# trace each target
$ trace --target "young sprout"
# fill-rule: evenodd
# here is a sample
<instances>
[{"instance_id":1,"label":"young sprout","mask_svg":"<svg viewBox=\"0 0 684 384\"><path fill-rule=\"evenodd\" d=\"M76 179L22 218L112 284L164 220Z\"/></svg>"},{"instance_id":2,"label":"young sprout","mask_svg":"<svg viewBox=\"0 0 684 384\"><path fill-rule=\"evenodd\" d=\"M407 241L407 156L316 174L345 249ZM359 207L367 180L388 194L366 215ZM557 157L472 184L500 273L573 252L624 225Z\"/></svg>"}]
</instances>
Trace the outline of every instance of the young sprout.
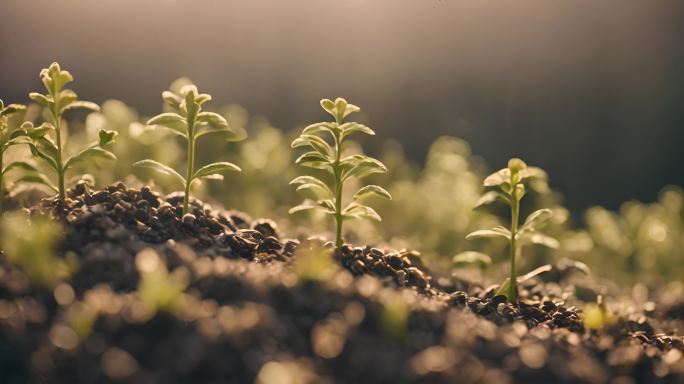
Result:
<instances>
[{"instance_id":1,"label":"young sprout","mask_svg":"<svg viewBox=\"0 0 684 384\"><path fill-rule=\"evenodd\" d=\"M154 117L147 122L148 125L165 127L185 139L187 144L187 163L186 176L184 177L173 169L156 161L148 159L137 162L133 166L150 168L165 175L172 175L179 181L184 190L183 214L189 213L189 206L190 188L193 182L202 179L223 179L222 173L229 171L242 171L238 166L229 162L220 162L212 163L195 170L195 155L196 143L199 138L209 135L213 135L227 141L238 141L244 139L244 135L241 135L230 127L224 117L216 113L203 111L203 104L211 100L211 95L198 93L197 86L189 84L183 87L178 95L168 90L162 93L162 99L176 112L163 113Z\"/></svg>"},{"instance_id":2,"label":"young sprout","mask_svg":"<svg viewBox=\"0 0 684 384\"><path fill-rule=\"evenodd\" d=\"M8 117L13 114L25 110L25 106L18 104L12 104L5 106L3 101L0 98L0 214L4 213L4 176L13 169L18 168L23 168L31 171L35 171L35 168L31 165L23 161L13 161L5 166L3 162L3 157L6 150L10 147L22 143L22 139L18 138L23 133L19 130L9 133Z\"/></svg>"},{"instance_id":3,"label":"young sprout","mask_svg":"<svg viewBox=\"0 0 684 384\"><path fill-rule=\"evenodd\" d=\"M112 143L117 133L113 131L99 130L99 140L69 157L65 156L64 145L67 140L67 131L62 129L62 117L67 110L81 108L98 111L100 107L95 103L78 100L78 96L73 90L63 89L65 85L73 81L72 75L67 71L61 69L58 63L53 62L49 67L41 70L40 77L47 91L46 95L34 91L28 95L31 99L46 108L50 113L52 120L35 127L29 121L21 126L25 133L32 140L29 144L32 154L44 160L57 175L58 186L54 189L58 190L60 203L65 201L65 173L77 163L92 159L116 160L115 154L103 148L108 144ZM51 131L55 136L55 140L50 135Z\"/></svg>"},{"instance_id":4,"label":"young sprout","mask_svg":"<svg viewBox=\"0 0 684 384\"><path fill-rule=\"evenodd\" d=\"M379 160L360 154L352 155L342 158L342 145L346 138L353 133L358 132L374 135L374 131L365 125L354 122L343 122L349 114L361 110L356 105L350 104L343 98L337 98L334 102L324 98L320 103L323 109L334 117L335 122L321 122L307 126L299 137L292 142L291 148L310 147L311 151L304 153L294 163L307 167L324 171L327 177L325 181L313 176L300 176L291 181L290 185L298 185L297 191L309 191L315 196L315 200L306 199L303 203L290 209L290 213L313 209L319 209L334 217L336 224L336 247L343 245L342 226L345 220L364 217L381 221L380 217L375 210L359 202L360 198L373 194L391 200L390 193L378 185L368 185L358 190L353 196L352 201L343 210L342 197L344 183L352 177L361 178L374 173L383 173L388 170ZM316 134L326 131L332 140L332 146L324 139Z\"/></svg>"},{"instance_id":5,"label":"young sprout","mask_svg":"<svg viewBox=\"0 0 684 384\"><path fill-rule=\"evenodd\" d=\"M498 294L505 294L510 301L517 300L518 295L517 286L516 258L522 246L529 243L538 244L551 248L559 248L558 240L543 234L537 231L551 218L553 212L549 209L540 209L528 215L523 224L519 227L519 220L520 202L526 193L525 182L535 178L544 180L548 177L544 171L536 167L528 167L525 162L518 158L514 158L508 161L508 167L500 170L487 177L484 181L485 188L490 189L478 201L477 206L491 203L497 200L502 201L510 207L511 213L511 222L510 229L501 226L497 226L491 229L477 230L467 235L466 239L489 237L503 237L509 241L510 259L510 277L499 289Z\"/></svg>"}]
</instances>

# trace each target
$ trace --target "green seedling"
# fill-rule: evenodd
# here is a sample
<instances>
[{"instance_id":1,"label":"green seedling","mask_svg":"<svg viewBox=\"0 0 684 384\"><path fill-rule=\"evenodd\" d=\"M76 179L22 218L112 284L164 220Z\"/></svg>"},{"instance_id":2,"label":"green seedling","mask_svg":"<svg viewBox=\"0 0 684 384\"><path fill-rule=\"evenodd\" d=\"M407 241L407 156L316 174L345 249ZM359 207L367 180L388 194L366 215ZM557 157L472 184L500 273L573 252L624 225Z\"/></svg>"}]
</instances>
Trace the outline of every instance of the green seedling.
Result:
<instances>
[{"instance_id":1,"label":"green seedling","mask_svg":"<svg viewBox=\"0 0 684 384\"><path fill-rule=\"evenodd\" d=\"M334 102L324 98L320 103L323 109L334 117L335 122L321 122L307 126L299 137L292 142L291 148L308 147L312 150L302 155L294 162L299 165L324 171L326 177L325 181L313 176L300 176L291 181L291 185L297 185L297 191L306 191L314 194L315 200L307 199L301 204L290 209L290 213L314 209L320 210L334 217L336 225L336 247L343 245L342 226L344 221L353 218L368 218L380 221L380 217L375 210L359 202L360 198L372 194L391 200L391 194L380 186L374 185L364 186L354 194L351 202L343 209L342 198L344 183L352 177L360 178L376 173L384 173L388 170L380 161L364 155L356 154L342 158L342 144L348 136L356 132L374 135L374 131L365 125L354 122L343 122L349 114L361 110L356 105L350 104L343 98L337 98ZM333 146L317 134L327 132L332 140Z\"/></svg>"},{"instance_id":2,"label":"green seedling","mask_svg":"<svg viewBox=\"0 0 684 384\"><path fill-rule=\"evenodd\" d=\"M58 187L48 184L58 191L60 203L65 201L65 173L79 163L88 160L116 160L115 155L103 147L112 143L117 133L113 131L99 130L99 140L71 156L67 157L63 146L67 140L67 131L62 129L62 120L65 112L72 109L81 108L95 111L99 111L99 106L92 102L78 100L78 96L73 90L63 89L65 85L73 81L73 76L67 71L61 69L58 63L53 62L49 67L41 70L40 77L47 91L46 95L34 91L28 95L31 99L48 110L52 121L44 123L37 127L29 122L22 125L22 129L31 140L29 144L32 154L44 160L57 175ZM50 136L54 132L55 140Z\"/></svg>"},{"instance_id":3,"label":"green seedling","mask_svg":"<svg viewBox=\"0 0 684 384\"><path fill-rule=\"evenodd\" d=\"M162 113L149 120L147 124L153 126L159 126L169 129L186 140L187 146L187 168L185 177L170 167L153 160L148 159L137 162L133 166L150 168L165 175L170 175L179 181L184 190L184 197L183 208L184 214L189 213L189 206L190 188L193 182L203 179L223 179L222 173L229 171L242 171L237 165L229 162L220 162L212 163L195 170L195 153L197 140L208 135L212 135L227 141L236 141L243 140L245 136L231 129L224 117L216 113L203 111L203 104L211 100L211 95L199 93L195 85L190 84L183 87L178 95L168 90L162 93L162 97L174 112Z\"/></svg>"},{"instance_id":4,"label":"green seedling","mask_svg":"<svg viewBox=\"0 0 684 384\"><path fill-rule=\"evenodd\" d=\"M484 181L484 187L489 190L478 201L477 206L492 203L498 200L508 205L511 211L511 220L510 229L500 226L489 229L477 230L467 235L466 239L497 237L503 237L509 241L510 259L510 277L499 289L497 294L505 294L510 301L517 300L518 296L517 283L516 260L522 246L526 244L537 244L552 248L558 248L559 244L557 240L541 233L537 230L549 221L553 213L551 209L540 209L528 215L523 224L519 227L520 202L526 193L524 182L534 179L547 179L547 174L538 167L528 167L526 163L520 159L514 158L508 161L508 167L500 170L487 177Z\"/></svg>"},{"instance_id":5,"label":"green seedling","mask_svg":"<svg viewBox=\"0 0 684 384\"><path fill-rule=\"evenodd\" d=\"M11 132L8 123L8 118L12 115L21 112L25 110L25 106L18 104L12 104L5 106L2 100L0 100L0 214L4 212L4 178L7 173L14 169L23 169L36 174L37 170L30 164L24 161L12 161L5 166L3 160L4 154L6 150L15 145L26 143L26 139L23 134L23 130L15 130Z\"/></svg>"}]
</instances>

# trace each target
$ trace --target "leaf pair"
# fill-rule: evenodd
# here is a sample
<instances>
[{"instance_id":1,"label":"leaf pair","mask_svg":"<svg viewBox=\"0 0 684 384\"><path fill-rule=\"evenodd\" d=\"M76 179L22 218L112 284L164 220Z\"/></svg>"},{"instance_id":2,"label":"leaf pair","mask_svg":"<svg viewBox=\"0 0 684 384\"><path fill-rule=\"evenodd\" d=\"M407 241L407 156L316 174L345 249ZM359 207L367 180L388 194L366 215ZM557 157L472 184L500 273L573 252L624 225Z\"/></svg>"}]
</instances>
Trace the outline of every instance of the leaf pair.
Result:
<instances>
[{"instance_id":1,"label":"leaf pair","mask_svg":"<svg viewBox=\"0 0 684 384\"><path fill-rule=\"evenodd\" d=\"M220 162L212 163L195 170L195 147L198 139L207 135L211 135L227 141L237 141L245 139L245 134L232 129L224 117L214 112L203 111L203 104L211 100L211 95L199 93L195 85L189 84L181 88L178 94L171 91L162 92L162 97L173 112L162 113L150 119L147 124L151 126L159 126L170 130L185 139L188 150L188 161L185 177L170 167L150 159L143 160L133 164L137 167L150 168L162 174L173 176L183 187L185 191L184 200L184 212L188 214L190 187L193 182L203 179L223 179L223 173L230 171L242 171L237 165L227 162Z\"/></svg>"},{"instance_id":2,"label":"leaf pair","mask_svg":"<svg viewBox=\"0 0 684 384\"><path fill-rule=\"evenodd\" d=\"M337 98L334 102L328 99L320 100L321 107L335 118L335 122L320 122L305 127L301 135L292 142L291 148L307 147L309 151L304 153L295 160L296 164L306 167L323 171L329 183L314 176L300 176L291 181L290 185L297 185L297 191L313 196L299 205L292 208L289 212L294 213L306 210L320 210L334 217L337 225L337 234L336 243L339 247L342 243L341 233L343 221L354 218L369 218L380 221L380 217L376 211L360 202L364 196L375 195L391 200L391 194L380 186L374 185L365 186L357 191L349 204L342 208L342 194L344 183L352 177L361 178L376 173L384 173L388 170L379 160L360 154L341 158L342 145L346 138L356 132L374 135L374 131L365 125L353 122L344 123L343 121L349 114L359 111L359 107L348 103L344 98ZM332 141L328 141L319 134L324 134Z\"/></svg>"}]
</instances>

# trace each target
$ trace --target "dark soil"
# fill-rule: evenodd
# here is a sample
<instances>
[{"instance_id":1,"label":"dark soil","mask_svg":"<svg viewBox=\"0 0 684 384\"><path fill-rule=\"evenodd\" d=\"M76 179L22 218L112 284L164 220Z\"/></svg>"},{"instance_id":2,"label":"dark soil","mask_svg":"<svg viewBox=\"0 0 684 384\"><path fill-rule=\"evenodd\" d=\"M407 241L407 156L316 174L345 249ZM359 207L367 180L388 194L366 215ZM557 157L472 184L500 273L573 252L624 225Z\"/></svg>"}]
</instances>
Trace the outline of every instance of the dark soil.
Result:
<instances>
[{"instance_id":1,"label":"dark soil","mask_svg":"<svg viewBox=\"0 0 684 384\"><path fill-rule=\"evenodd\" d=\"M0 255L0 383L48 382L53 383L86 383L115 382L148 383L314 383L331 382L380 383L413 382L440 383L684 383L684 341L670 332L684 320L684 302L649 311L646 315L636 311L602 332L585 329L579 299L573 299L558 267L543 280L537 278L524 282L520 301L512 304L489 289L453 283L426 270L415 252L346 246L328 252L339 268L323 280L300 280L292 267L296 249L311 247L321 241L283 239L271 220L254 220L240 212L219 212L192 200L192 214L182 215L182 195L161 196L147 188L129 189L120 183L92 193L83 183L69 192L65 207L50 199L32 211L48 211L64 224L65 234L59 255L76 254L81 266L68 282L76 300L58 300L60 286L55 292L28 284L25 276ZM151 247L171 272L186 270L190 275L181 306L158 311L142 310L136 291L141 280L136 265L136 254ZM72 340L78 325L76 313L85 306L96 313L92 331L79 342Z\"/></svg>"}]
</instances>

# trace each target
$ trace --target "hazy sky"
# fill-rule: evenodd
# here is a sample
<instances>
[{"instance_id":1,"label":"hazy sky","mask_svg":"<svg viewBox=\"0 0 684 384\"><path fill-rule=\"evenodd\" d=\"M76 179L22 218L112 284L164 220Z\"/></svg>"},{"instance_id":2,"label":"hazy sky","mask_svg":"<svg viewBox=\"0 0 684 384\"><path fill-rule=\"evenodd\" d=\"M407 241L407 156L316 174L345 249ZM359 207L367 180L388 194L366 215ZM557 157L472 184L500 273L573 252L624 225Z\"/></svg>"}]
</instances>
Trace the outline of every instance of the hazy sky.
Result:
<instances>
[{"instance_id":1,"label":"hazy sky","mask_svg":"<svg viewBox=\"0 0 684 384\"><path fill-rule=\"evenodd\" d=\"M569 1L488 0L256 0L234 1L182 0L173 1L71 0L67 1L3 0L0 22L0 98L13 102L27 102L27 92L39 88L38 71L55 59L77 76L74 88L86 99L118 98L150 115L160 108L160 94L176 76L189 76L219 103L240 103L253 113L267 116L275 126L287 129L320 119L319 98L342 96L364 108L370 125L378 131L377 143L386 137L400 140L414 159L421 162L430 143L442 133L464 137L492 168L501 167L510 156L519 156L550 171L552 185L565 193L567 205L576 209L597 203L613 206L631 197L652 201L661 187L670 182L684 186L684 1L578 0Z\"/></svg>"}]
</instances>

